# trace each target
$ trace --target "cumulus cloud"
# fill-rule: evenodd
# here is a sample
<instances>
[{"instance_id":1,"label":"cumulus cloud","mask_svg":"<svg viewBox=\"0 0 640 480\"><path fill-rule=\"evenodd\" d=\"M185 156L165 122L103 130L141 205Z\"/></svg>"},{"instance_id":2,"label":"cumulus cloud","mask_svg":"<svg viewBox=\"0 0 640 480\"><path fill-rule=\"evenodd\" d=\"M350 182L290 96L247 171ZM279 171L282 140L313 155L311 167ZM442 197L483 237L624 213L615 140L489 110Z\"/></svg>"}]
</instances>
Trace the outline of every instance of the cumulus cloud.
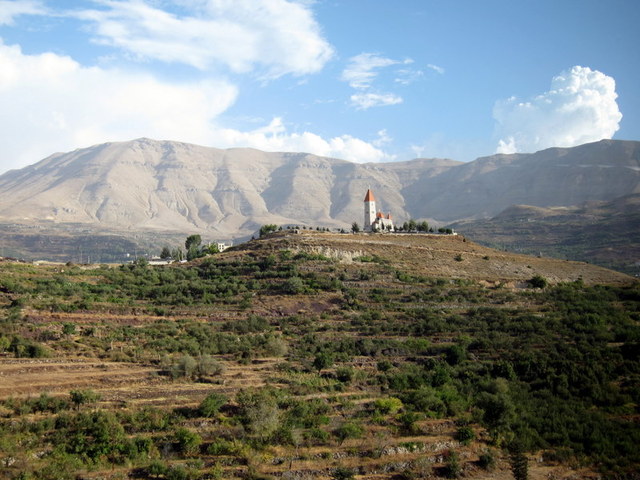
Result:
<instances>
[{"instance_id":1,"label":"cumulus cloud","mask_svg":"<svg viewBox=\"0 0 640 480\"><path fill-rule=\"evenodd\" d=\"M142 59L149 59L186 64L201 70L227 68L236 73L257 72L266 78L274 78L287 74L302 75L318 72L333 55L333 48L323 37L308 5L301 2L286 0L210 0L176 2L186 7L183 15L161 9L154 3L141 0L97 0L103 8L79 11L74 14L94 26L92 32L96 42L119 48Z\"/></svg>"},{"instance_id":2,"label":"cumulus cloud","mask_svg":"<svg viewBox=\"0 0 640 480\"><path fill-rule=\"evenodd\" d=\"M338 158L358 163L375 162L395 159L376 146L386 139L386 132L382 131L378 133L379 137L371 143L349 135L337 136L329 139L325 139L318 135L310 132L292 133L288 131L281 118L276 117L268 125L246 132L233 129L218 129L212 132L211 139L215 144L223 147L242 146L252 147L266 151L307 152L322 156Z\"/></svg>"},{"instance_id":3,"label":"cumulus cloud","mask_svg":"<svg viewBox=\"0 0 640 480\"><path fill-rule=\"evenodd\" d=\"M69 57L51 53L25 55L18 46L8 46L0 42L0 105L4 106L0 120L0 137L3 147L0 156L0 172L33 163L53 153L104 142L144 137L183 141L219 147L248 146L271 151L301 151L359 162L381 161L392 158L371 143L348 135L342 135L327 139L310 132L290 133L279 118L265 126L248 132L217 127L217 117L235 102L239 91L234 85L223 81L204 81L179 84L160 81L150 75L96 67L84 67Z\"/></svg>"},{"instance_id":4,"label":"cumulus cloud","mask_svg":"<svg viewBox=\"0 0 640 480\"><path fill-rule=\"evenodd\" d=\"M499 140L496 153L531 152L551 147L568 147L612 137L618 129L622 116L616 101L615 80L601 72L585 67L575 66L569 70L562 73L552 79L550 90L526 101L513 97L499 101L494 105L493 116L496 121Z\"/></svg>"},{"instance_id":5,"label":"cumulus cloud","mask_svg":"<svg viewBox=\"0 0 640 480\"><path fill-rule=\"evenodd\" d=\"M207 141L212 119L228 108L236 100L237 90L233 85L219 81L207 81L185 84L174 84L162 82L146 74L133 74L118 70L107 70L96 67L83 67L69 57L48 53L37 55L25 55L18 46L8 46L0 43L0 103L3 107L0 123L0 131L3 137L2 170L27 165L57 151L64 151L105 141L147 137L177 139L198 143Z\"/></svg>"},{"instance_id":6,"label":"cumulus cloud","mask_svg":"<svg viewBox=\"0 0 640 480\"><path fill-rule=\"evenodd\" d=\"M40 1L28 0L0 0L0 25L13 25L15 17L22 15L39 15L45 13L45 9Z\"/></svg>"}]
</instances>

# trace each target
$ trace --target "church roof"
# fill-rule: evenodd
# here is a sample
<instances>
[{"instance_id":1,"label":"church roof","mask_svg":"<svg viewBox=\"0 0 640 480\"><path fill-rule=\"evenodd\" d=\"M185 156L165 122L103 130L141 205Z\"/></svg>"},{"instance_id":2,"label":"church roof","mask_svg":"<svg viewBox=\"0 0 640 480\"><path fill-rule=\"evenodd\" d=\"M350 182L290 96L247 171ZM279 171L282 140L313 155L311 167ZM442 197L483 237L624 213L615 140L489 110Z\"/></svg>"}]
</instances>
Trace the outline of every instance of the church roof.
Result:
<instances>
[{"instance_id":1,"label":"church roof","mask_svg":"<svg viewBox=\"0 0 640 480\"><path fill-rule=\"evenodd\" d=\"M371 202L375 201L375 199L371 189L368 189L366 193L366 195L364 199L364 202Z\"/></svg>"}]
</instances>

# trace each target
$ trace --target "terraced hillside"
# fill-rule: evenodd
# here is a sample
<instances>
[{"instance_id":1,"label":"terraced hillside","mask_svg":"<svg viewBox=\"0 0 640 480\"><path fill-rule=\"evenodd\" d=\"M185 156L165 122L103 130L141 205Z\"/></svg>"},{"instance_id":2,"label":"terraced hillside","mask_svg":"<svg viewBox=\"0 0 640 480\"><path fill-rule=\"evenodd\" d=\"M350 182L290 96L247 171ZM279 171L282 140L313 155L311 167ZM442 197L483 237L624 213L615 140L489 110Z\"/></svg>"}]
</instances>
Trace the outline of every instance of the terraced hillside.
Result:
<instances>
[{"instance_id":1,"label":"terraced hillside","mask_svg":"<svg viewBox=\"0 0 640 480\"><path fill-rule=\"evenodd\" d=\"M0 261L0 479L241 478L478 478L512 478L512 468L528 468L528 478L625 477L638 471L640 372L640 285L628 276L585 264L508 254L481 247L459 236L399 235L334 235L303 231L278 233L187 264L152 267L143 262L117 267L78 265L39 266Z\"/></svg>"}]
</instances>

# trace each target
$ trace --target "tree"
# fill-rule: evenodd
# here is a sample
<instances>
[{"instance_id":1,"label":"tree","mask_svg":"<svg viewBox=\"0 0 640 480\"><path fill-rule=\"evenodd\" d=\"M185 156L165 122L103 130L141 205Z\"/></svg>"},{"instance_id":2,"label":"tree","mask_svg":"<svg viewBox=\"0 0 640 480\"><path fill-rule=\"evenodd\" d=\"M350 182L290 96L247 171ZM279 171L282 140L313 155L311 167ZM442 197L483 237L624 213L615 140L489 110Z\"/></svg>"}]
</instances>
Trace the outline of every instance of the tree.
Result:
<instances>
[{"instance_id":1,"label":"tree","mask_svg":"<svg viewBox=\"0 0 640 480\"><path fill-rule=\"evenodd\" d=\"M352 233L359 233L360 231L360 227L358 223L357 222L353 222L351 227Z\"/></svg>"},{"instance_id":2,"label":"tree","mask_svg":"<svg viewBox=\"0 0 640 480\"><path fill-rule=\"evenodd\" d=\"M325 352L320 352L314 359L313 363L313 367L317 369L319 372L324 369L329 368L333 363L333 357L329 353Z\"/></svg>"},{"instance_id":3,"label":"tree","mask_svg":"<svg viewBox=\"0 0 640 480\"><path fill-rule=\"evenodd\" d=\"M281 415L273 392L267 389L257 390L242 391L237 394L236 399L239 406L241 421L248 433L255 435L258 439L265 441L275 433L281 425Z\"/></svg>"},{"instance_id":4,"label":"tree","mask_svg":"<svg viewBox=\"0 0 640 480\"><path fill-rule=\"evenodd\" d=\"M172 256L171 251L169 247L165 246L162 250L160 256L160 258L165 260L171 258Z\"/></svg>"},{"instance_id":5,"label":"tree","mask_svg":"<svg viewBox=\"0 0 640 480\"><path fill-rule=\"evenodd\" d=\"M208 376L219 375L224 371L224 367L222 363L210 355L204 355L198 356L197 362L194 373L195 373L197 377L201 379Z\"/></svg>"},{"instance_id":6,"label":"tree","mask_svg":"<svg viewBox=\"0 0 640 480\"><path fill-rule=\"evenodd\" d=\"M81 405L93 403L97 402L100 398L99 394L89 389L84 390L74 390L70 391L70 395L72 403L79 409Z\"/></svg>"},{"instance_id":7,"label":"tree","mask_svg":"<svg viewBox=\"0 0 640 480\"><path fill-rule=\"evenodd\" d=\"M182 427L175 432L175 442L177 446L178 451L188 456L192 456L198 453L200 446L202 442L202 438L196 433L186 428Z\"/></svg>"},{"instance_id":8,"label":"tree","mask_svg":"<svg viewBox=\"0 0 640 480\"><path fill-rule=\"evenodd\" d=\"M72 323L68 322L63 324L62 334L67 335L71 335L75 333L76 331L76 325Z\"/></svg>"},{"instance_id":9,"label":"tree","mask_svg":"<svg viewBox=\"0 0 640 480\"><path fill-rule=\"evenodd\" d=\"M201 244L202 240L200 235L199 234L196 234L188 236L185 242L185 248L188 252L192 247L198 248Z\"/></svg>"},{"instance_id":10,"label":"tree","mask_svg":"<svg viewBox=\"0 0 640 480\"><path fill-rule=\"evenodd\" d=\"M447 478L456 478L460 477L461 473L461 467L459 461L459 457L456 451L449 451L448 458L447 456L447 461L444 468L444 476Z\"/></svg>"},{"instance_id":11,"label":"tree","mask_svg":"<svg viewBox=\"0 0 640 480\"><path fill-rule=\"evenodd\" d=\"M513 475L515 480L528 480L528 461L526 456L521 445L516 442L511 446L510 451L510 464Z\"/></svg>"},{"instance_id":12,"label":"tree","mask_svg":"<svg viewBox=\"0 0 640 480\"><path fill-rule=\"evenodd\" d=\"M415 231L417 228L417 224L415 220L414 219L410 219L408 223L408 231Z\"/></svg>"},{"instance_id":13,"label":"tree","mask_svg":"<svg viewBox=\"0 0 640 480\"><path fill-rule=\"evenodd\" d=\"M179 378L181 377L192 378L196 372L198 366L198 362L191 356L186 354L179 358L177 362L170 366L170 373L173 378Z\"/></svg>"},{"instance_id":14,"label":"tree","mask_svg":"<svg viewBox=\"0 0 640 480\"><path fill-rule=\"evenodd\" d=\"M420 222L417 227L418 231L425 232L425 233L429 231L429 227L428 222L424 221Z\"/></svg>"},{"instance_id":15,"label":"tree","mask_svg":"<svg viewBox=\"0 0 640 480\"><path fill-rule=\"evenodd\" d=\"M260 227L259 236L262 237L266 235L277 231L278 227L277 225L273 224L267 224Z\"/></svg>"},{"instance_id":16,"label":"tree","mask_svg":"<svg viewBox=\"0 0 640 480\"><path fill-rule=\"evenodd\" d=\"M348 421L349 422L344 423L339 427L334 432L336 436L339 440L340 445L342 445L346 439L355 438L359 438L363 435L364 431L363 427L359 424Z\"/></svg>"},{"instance_id":17,"label":"tree","mask_svg":"<svg viewBox=\"0 0 640 480\"><path fill-rule=\"evenodd\" d=\"M180 261L184 259L184 253L180 247L173 249L171 253L171 258L172 258L177 261Z\"/></svg>"},{"instance_id":18,"label":"tree","mask_svg":"<svg viewBox=\"0 0 640 480\"><path fill-rule=\"evenodd\" d=\"M220 253L220 251L217 243L210 243L204 250L204 252L207 254L213 255L214 254Z\"/></svg>"}]
</instances>

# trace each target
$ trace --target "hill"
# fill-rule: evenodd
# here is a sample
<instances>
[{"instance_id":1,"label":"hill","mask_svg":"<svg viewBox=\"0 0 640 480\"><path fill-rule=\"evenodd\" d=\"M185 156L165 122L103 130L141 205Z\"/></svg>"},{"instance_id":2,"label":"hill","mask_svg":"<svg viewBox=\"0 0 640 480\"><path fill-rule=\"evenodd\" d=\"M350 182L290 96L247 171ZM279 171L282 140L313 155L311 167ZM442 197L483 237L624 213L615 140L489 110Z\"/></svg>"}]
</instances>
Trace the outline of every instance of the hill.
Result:
<instances>
[{"instance_id":1,"label":"hill","mask_svg":"<svg viewBox=\"0 0 640 480\"><path fill-rule=\"evenodd\" d=\"M620 478L633 476L640 466L638 417L640 370L638 354L640 289L632 278L590 265L496 252L456 236L406 235L333 235L305 231L277 233L184 265L150 266L142 262L111 268L69 265L39 266L0 261L0 478L84 479L232 479L439 478L510 479L512 466L528 468L529 478Z\"/></svg>"},{"instance_id":2,"label":"hill","mask_svg":"<svg viewBox=\"0 0 640 480\"><path fill-rule=\"evenodd\" d=\"M640 246L638 234L640 230L640 194L624 196L608 202L591 202L579 206L542 208L523 205L512 206L493 218L453 223L451 227L460 232L487 246L530 254L541 255L582 261L586 261L634 275L640 274Z\"/></svg>"}]
</instances>

